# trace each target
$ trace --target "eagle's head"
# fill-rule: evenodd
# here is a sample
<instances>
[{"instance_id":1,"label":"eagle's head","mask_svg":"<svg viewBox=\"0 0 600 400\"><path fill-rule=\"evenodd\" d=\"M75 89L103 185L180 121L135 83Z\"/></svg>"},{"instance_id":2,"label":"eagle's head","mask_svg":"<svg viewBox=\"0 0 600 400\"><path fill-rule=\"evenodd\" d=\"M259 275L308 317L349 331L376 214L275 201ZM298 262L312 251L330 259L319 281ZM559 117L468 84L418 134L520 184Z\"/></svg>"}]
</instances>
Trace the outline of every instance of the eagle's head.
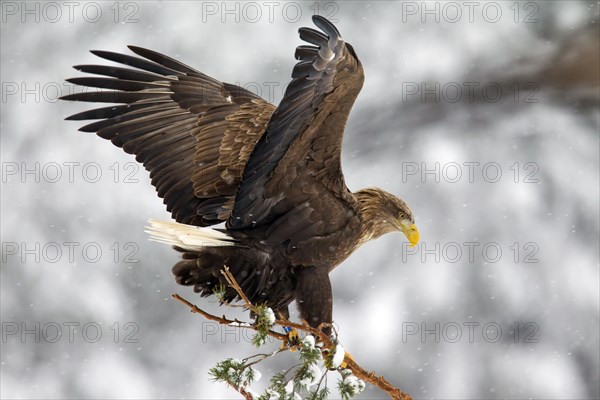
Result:
<instances>
[{"instance_id":1,"label":"eagle's head","mask_svg":"<svg viewBox=\"0 0 600 400\"><path fill-rule=\"evenodd\" d=\"M419 234L412 211L404 201L390 193L378 188L368 188L360 191L355 194L361 204L361 208L364 225L364 233L368 239L376 238L386 233L397 231L403 232L412 246L416 245L419 239Z\"/></svg>"}]
</instances>

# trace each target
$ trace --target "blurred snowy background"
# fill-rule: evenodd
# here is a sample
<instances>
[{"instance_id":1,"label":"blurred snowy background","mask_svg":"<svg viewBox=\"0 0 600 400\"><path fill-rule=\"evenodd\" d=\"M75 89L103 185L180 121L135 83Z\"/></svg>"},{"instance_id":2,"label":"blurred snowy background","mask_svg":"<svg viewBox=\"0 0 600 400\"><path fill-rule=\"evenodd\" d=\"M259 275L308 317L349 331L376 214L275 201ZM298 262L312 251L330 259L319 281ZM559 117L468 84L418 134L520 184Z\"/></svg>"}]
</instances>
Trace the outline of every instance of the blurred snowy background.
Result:
<instances>
[{"instance_id":1,"label":"blurred snowy background","mask_svg":"<svg viewBox=\"0 0 600 400\"><path fill-rule=\"evenodd\" d=\"M133 158L92 134L76 133L79 124L62 118L88 108L85 104L55 101L74 89L62 79L80 75L71 65L103 62L86 51L101 49L128 53L127 43L164 52L220 80L240 84L278 103L293 68L298 27L309 25L314 12L331 17L358 54L366 70L366 82L348 123L342 162L350 189L377 185L403 197L414 210L423 242L414 250L408 249L401 234L388 235L364 246L332 274L335 302L334 316L345 348L365 367L376 370L416 398L490 399L505 398L593 399L599 397L599 61L598 2L575 1L523 2L246 2L3 2L1 31L1 150L2 172L1 209L1 398L16 398L237 398L233 390L209 380L208 370L219 360L255 354L246 334L213 326L169 297L174 291L217 313L216 305L175 284L169 271L178 258L170 248L148 241L143 231L147 218L169 218L143 170L132 163ZM291 365L294 356L288 355L259 367L264 377ZM385 398L384 394L370 386L360 398ZM254 386L258 391L267 383L265 378Z\"/></svg>"}]
</instances>

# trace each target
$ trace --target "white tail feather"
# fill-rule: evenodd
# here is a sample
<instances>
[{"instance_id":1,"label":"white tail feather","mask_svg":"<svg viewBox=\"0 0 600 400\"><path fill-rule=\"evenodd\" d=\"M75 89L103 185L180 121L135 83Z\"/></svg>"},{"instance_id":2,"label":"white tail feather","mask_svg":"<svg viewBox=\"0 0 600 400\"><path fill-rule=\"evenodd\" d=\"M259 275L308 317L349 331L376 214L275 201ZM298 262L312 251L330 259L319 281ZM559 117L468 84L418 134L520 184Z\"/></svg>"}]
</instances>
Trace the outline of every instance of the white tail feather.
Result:
<instances>
[{"instance_id":1,"label":"white tail feather","mask_svg":"<svg viewBox=\"0 0 600 400\"><path fill-rule=\"evenodd\" d=\"M211 228L206 228L183 224L171 221L165 221L149 219L150 226L146 226L145 232L150 235L150 240L180 247L189 250L200 250L204 247L209 246L213 247L218 246L232 246L236 244L231 236Z\"/></svg>"}]
</instances>

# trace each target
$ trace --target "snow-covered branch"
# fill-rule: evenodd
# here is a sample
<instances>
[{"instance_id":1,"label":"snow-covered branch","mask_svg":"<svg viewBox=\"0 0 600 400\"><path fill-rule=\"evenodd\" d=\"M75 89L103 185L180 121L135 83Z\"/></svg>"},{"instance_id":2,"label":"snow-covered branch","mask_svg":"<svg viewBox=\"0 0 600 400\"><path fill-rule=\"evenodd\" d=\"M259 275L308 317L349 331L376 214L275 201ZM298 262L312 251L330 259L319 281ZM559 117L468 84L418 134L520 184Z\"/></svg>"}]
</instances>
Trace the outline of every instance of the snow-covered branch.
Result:
<instances>
[{"instance_id":1,"label":"snow-covered branch","mask_svg":"<svg viewBox=\"0 0 600 400\"><path fill-rule=\"evenodd\" d=\"M320 330L312 327L305 321L298 323L282 319L275 319L272 310L264 306L253 305L245 295L227 268L223 272L229 285L235 289L244 303L244 307L249 309L258 317L254 324L217 316L206 312L177 294L171 296L186 305L191 311L219 324L253 330L257 332L251 341L258 347L265 344L267 336L282 342L281 348L273 353L256 355L242 360L228 359L217 364L210 372L215 380L225 382L235 389L247 400L279 399L283 400L299 398L298 393L304 391L308 399L321 400L327 398L329 392L326 386L321 387L328 372L336 370L340 373L342 379L338 382L338 389L344 399L349 399L364 389L364 382L374 385L386 393L394 400L411 400L410 396L393 385L383 377L368 371L362 367L344 351L337 339L337 333L331 338ZM300 364L272 377L270 386L263 395L258 395L250 389L250 384L260 378L260 373L251 366L287 350L299 350ZM273 331L272 326L291 328L302 333L303 339L296 343L289 343L288 335ZM326 367L325 373L320 373L319 362ZM317 389L308 389L315 386Z\"/></svg>"}]
</instances>

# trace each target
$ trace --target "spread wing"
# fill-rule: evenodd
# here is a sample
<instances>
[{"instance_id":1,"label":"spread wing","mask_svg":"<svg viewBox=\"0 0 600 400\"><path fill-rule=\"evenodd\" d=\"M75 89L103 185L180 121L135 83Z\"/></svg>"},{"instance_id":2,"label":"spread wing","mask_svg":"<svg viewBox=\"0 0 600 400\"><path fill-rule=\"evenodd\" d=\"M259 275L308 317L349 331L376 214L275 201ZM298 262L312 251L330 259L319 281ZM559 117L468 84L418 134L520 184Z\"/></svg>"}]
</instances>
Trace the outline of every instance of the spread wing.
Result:
<instances>
[{"instance_id":1,"label":"spread wing","mask_svg":"<svg viewBox=\"0 0 600 400\"><path fill-rule=\"evenodd\" d=\"M294 68L291 81L280 104L268 124L266 132L256 145L247 163L236 198L233 212L228 222L228 228L241 229L272 223L282 215L293 216L293 220L290 224L280 221L269 229L273 232L281 228L282 237L294 234L298 240L328 233L326 229L336 229L336 225L343 225L347 210L343 203L350 201L341 170L340 161L342 139L346 121L352 106L363 84L364 76L362 67L352 47L343 41L339 32L327 19L315 15L312 20L321 31L303 27L299 31L301 39L313 45L300 45L296 51L296 57L299 61ZM334 221L326 227L316 225L322 218L324 212Z\"/></svg>"},{"instance_id":2,"label":"spread wing","mask_svg":"<svg viewBox=\"0 0 600 400\"><path fill-rule=\"evenodd\" d=\"M227 220L231 212L234 197L246 163L256 144L264 132L275 106L241 87L218 81L175 60L153 51L129 45L132 51L143 58L104 51L91 51L97 56L129 67L98 65L78 65L75 69L100 76L67 79L71 83L105 90L89 90L64 96L64 100L122 104L90 110L70 116L68 120L98 120L79 129L85 132L94 132L131 154L149 170L152 183L176 221L193 225L207 226Z\"/></svg>"}]
</instances>

